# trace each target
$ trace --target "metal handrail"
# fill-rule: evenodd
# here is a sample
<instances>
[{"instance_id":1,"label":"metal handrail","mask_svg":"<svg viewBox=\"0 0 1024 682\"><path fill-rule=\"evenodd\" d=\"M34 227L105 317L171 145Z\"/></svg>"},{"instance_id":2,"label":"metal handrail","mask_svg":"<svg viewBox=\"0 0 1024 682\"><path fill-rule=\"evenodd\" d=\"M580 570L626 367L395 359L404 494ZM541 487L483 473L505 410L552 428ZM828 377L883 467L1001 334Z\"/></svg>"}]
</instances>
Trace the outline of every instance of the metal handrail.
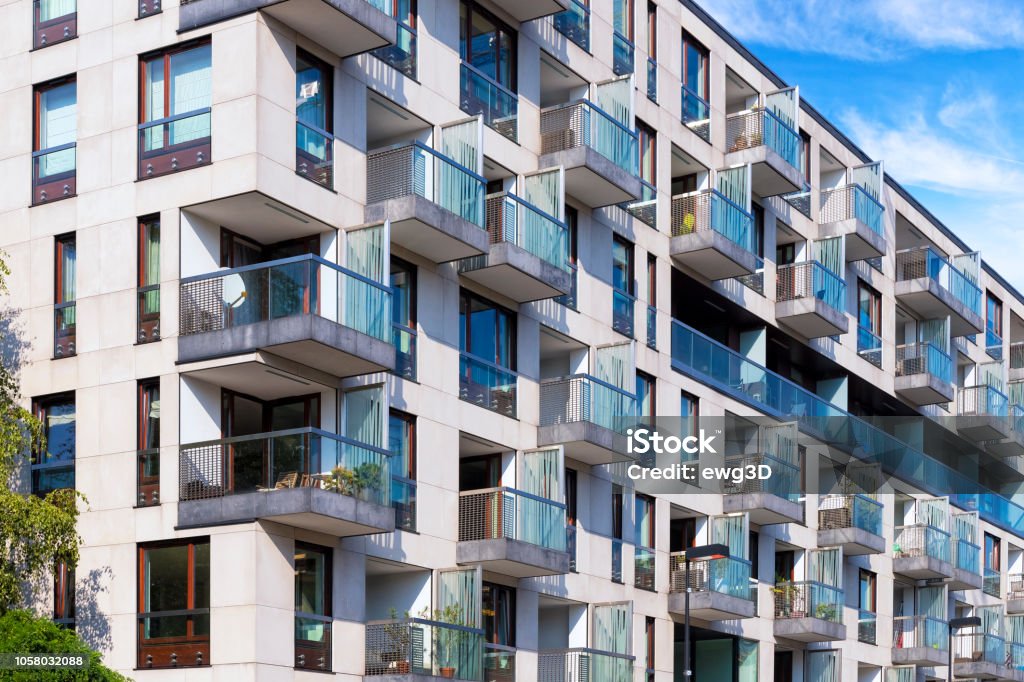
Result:
<instances>
[{"instance_id":1,"label":"metal handrail","mask_svg":"<svg viewBox=\"0 0 1024 682\"><path fill-rule=\"evenodd\" d=\"M393 453L388 450L358 441L339 434L331 433L315 427L300 427L297 428L231 437L189 443L180 445L181 450L203 447L221 445L229 445L237 443L272 438L277 438L303 434L307 434L319 436L345 444L354 446L380 454L384 456L391 457Z\"/></svg>"},{"instance_id":2,"label":"metal handrail","mask_svg":"<svg viewBox=\"0 0 1024 682\"><path fill-rule=\"evenodd\" d=\"M372 150L367 152L367 157L377 154L390 151L394 151L410 147L415 147L450 164L458 170L463 172L485 185L487 181L485 177L475 172L439 151L430 147L418 140L401 142Z\"/></svg>"},{"instance_id":3,"label":"metal handrail","mask_svg":"<svg viewBox=\"0 0 1024 682\"><path fill-rule=\"evenodd\" d=\"M170 123L189 118L211 113L212 109L210 106L199 109L151 121L138 123L138 130L144 130L153 127Z\"/></svg>"},{"instance_id":4,"label":"metal handrail","mask_svg":"<svg viewBox=\"0 0 1024 682\"><path fill-rule=\"evenodd\" d=\"M317 126L301 120L297 116L296 123L326 138L331 141L335 139L333 134Z\"/></svg>"},{"instance_id":5,"label":"metal handrail","mask_svg":"<svg viewBox=\"0 0 1024 682\"><path fill-rule=\"evenodd\" d=\"M76 147L77 142L75 141L35 151L32 152L32 157L36 158L54 153L71 149Z\"/></svg>"},{"instance_id":6,"label":"metal handrail","mask_svg":"<svg viewBox=\"0 0 1024 682\"><path fill-rule=\"evenodd\" d=\"M571 102L554 105L541 110L541 114L581 105L581 104L603 117L624 132L635 141L639 138L636 133L623 124L585 97Z\"/></svg>"},{"instance_id":7,"label":"metal handrail","mask_svg":"<svg viewBox=\"0 0 1024 682\"><path fill-rule=\"evenodd\" d=\"M216 271L209 273L182 278L180 282L184 284L211 279L219 278L242 273L282 266L299 262L312 261L353 278L361 282L372 286L390 295L393 293L391 287L375 281L314 254L304 254L291 257L223 270Z\"/></svg>"},{"instance_id":8,"label":"metal handrail","mask_svg":"<svg viewBox=\"0 0 1024 682\"><path fill-rule=\"evenodd\" d=\"M561 509L566 509L566 504L523 491L507 486L494 487L477 489L459 492L460 498L493 493L506 493L540 502Z\"/></svg>"}]
</instances>

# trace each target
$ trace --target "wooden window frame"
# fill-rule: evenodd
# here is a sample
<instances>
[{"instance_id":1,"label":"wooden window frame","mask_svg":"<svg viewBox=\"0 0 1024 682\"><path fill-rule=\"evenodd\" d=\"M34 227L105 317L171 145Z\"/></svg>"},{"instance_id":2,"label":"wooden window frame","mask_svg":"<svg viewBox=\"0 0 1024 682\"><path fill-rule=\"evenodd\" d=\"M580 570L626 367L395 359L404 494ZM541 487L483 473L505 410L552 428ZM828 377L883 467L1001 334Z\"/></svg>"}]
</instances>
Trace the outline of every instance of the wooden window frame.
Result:
<instances>
[{"instance_id":1,"label":"wooden window frame","mask_svg":"<svg viewBox=\"0 0 1024 682\"><path fill-rule=\"evenodd\" d=\"M709 70L710 54L709 50L689 33L683 29L682 34L682 71L681 78L683 85L710 104L710 77ZM686 82L688 71L688 53L687 46L692 46L700 56L703 62L703 71L704 77L701 86L703 90L703 94L692 84Z\"/></svg>"},{"instance_id":2,"label":"wooden window frame","mask_svg":"<svg viewBox=\"0 0 1024 682\"><path fill-rule=\"evenodd\" d=\"M140 218L138 222L137 277L138 296L137 315L137 344L160 341L160 272L157 273L157 280L155 284L146 284L148 274L146 263L146 246L149 242L148 237L154 225L159 232L161 227L159 215L151 215ZM144 295L157 291L157 311L148 313L144 311ZM162 233L159 233L157 244L162 245Z\"/></svg>"},{"instance_id":3,"label":"wooden window frame","mask_svg":"<svg viewBox=\"0 0 1024 682\"><path fill-rule=\"evenodd\" d=\"M473 68L479 70L477 66L470 61L470 45L472 34L472 24L473 14L477 13L495 26L496 34L500 37L495 41L494 54L496 69L495 77L490 79L512 93L518 93L518 32L494 14L472 0L460 0L460 6L466 8L465 17L460 16L460 45L462 41L462 35L466 37L465 43L466 47L465 54L460 54L461 61ZM500 57L501 33L505 33L510 38L509 63L510 84L501 82L500 74L502 70Z\"/></svg>"},{"instance_id":4,"label":"wooden window frame","mask_svg":"<svg viewBox=\"0 0 1024 682\"><path fill-rule=\"evenodd\" d=\"M298 611L296 606L296 618L301 617L318 616L325 619L325 641L321 643L297 639L298 628L295 629L294 648L295 668L331 672L333 655L333 630L331 626L333 617L333 548L302 541L295 540L295 555L300 551L316 552L324 557L323 576L324 614L316 614ZM292 560L297 581L299 573ZM323 665L317 665L315 661L323 659ZM308 662L314 662L311 666Z\"/></svg>"},{"instance_id":5,"label":"wooden window frame","mask_svg":"<svg viewBox=\"0 0 1024 682\"><path fill-rule=\"evenodd\" d=\"M159 461L160 453L158 441L156 447L146 447L149 439L149 430L148 411L151 407L152 401L147 392L156 387L158 400L159 399L160 383L159 378L138 380L137 391L137 506L152 506L160 504L160 474ZM156 463L156 474L150 474L148 465L155 459Z\"/></svg>"}]
</instances>

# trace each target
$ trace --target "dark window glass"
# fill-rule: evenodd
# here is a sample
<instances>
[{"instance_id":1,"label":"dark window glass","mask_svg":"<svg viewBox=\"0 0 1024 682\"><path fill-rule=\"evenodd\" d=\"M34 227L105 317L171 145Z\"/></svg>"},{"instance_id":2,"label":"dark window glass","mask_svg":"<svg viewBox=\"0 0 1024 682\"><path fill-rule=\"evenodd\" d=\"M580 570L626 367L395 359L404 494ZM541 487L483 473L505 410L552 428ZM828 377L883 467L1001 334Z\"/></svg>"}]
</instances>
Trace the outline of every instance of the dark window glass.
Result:
<instances>
[{"instance_id":1,"label":"dark window glass","mask_svg":"<svg viewBox=\"0 0 1024 682\"><path fill-rule=\"evenodd\" d=\"M39 399L35 402L34 414L41 421L46 442L44 452L38 451L33 454L31 467L32 475L32 492L38 495L44 495L52 490L75 487L76 417L76 408L74 398L67 396Z\"/></svg>"}]
</instances>

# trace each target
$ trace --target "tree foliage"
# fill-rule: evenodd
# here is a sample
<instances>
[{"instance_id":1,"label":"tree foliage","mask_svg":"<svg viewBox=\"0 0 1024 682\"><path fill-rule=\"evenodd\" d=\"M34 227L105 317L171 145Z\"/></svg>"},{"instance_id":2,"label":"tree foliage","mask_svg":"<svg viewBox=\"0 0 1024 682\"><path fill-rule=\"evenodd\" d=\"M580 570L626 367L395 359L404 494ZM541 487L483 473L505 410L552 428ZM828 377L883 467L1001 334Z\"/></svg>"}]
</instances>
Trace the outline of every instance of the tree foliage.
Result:
<instances>
[{"instance_id":1,"label":"tree foliage","mask_svg":"<svg viewBox=\"0 0 1024 682\"><path fill-rule=\"evenodd\" d=\"M102 665L99 654L91 649L72 631L60 627L48 619L40 618L26 610L9 610L0 617L0 651L21 654L82 654L90 662L84 670L54 670L50 671L36 670L0 671L0 680L18 682L66 682L75 681L98 682L124 682L126 678Z\"/></svg>"}]
</instances>

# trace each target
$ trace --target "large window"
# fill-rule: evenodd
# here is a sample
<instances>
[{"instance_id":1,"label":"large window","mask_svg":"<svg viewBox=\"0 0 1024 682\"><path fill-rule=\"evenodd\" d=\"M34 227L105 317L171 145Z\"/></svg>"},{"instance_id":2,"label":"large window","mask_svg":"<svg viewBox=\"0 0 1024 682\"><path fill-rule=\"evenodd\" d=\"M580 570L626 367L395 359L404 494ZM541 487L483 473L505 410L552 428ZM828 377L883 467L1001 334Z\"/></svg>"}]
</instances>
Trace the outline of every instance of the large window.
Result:
<instances>
[{"instance_id":1,"label":"large window","mask_svg":"<svg viewBox=\"0 0 1024 682\"><path fill-rule=\"evenodd\" d=\"M328 188L333 187L333 68L321 60L298 48L296 58L296 173Z\"/></svg>"},{"instance_id":2,"label":"large window","mask_svg":"<svg viewBox=\"0 0 1024 682\"><path fill-rule=\"evenodd\" d=\"M516 89L516 33L501 21L472 2L464 0L460 4L460 53L462 60L484 75L514 93Z\"/></svg>"},{"instance_id":3,"label":"large window","mask_svg":"<svg viewBox=\"0 0 1024 682\"><path fill-rule=\"evenodd\" d=\"M634 5L633 0L613 0L613 73L619 76L632 74L634 69Z\"/></svg>"},{"instance_id":4,"label":"large window","mask_svg":"<svg viewBox=\"0 0 1024 682\"><path fill-rule=\"evenodd\" d=\"M996 360L1002 360L1002 338L1003 334L1002 319L1002 313L1003 309L1001 301L992 294L987 292L986 301L986 339L985 344L987 353Z\"/></svg>"},{"instance_id":5,"label":"large window","mask_svg":"<svg viewBox=\"0 0 1024 682\"><path fill-rule=\"evenodd\" d=\"M699 397L681 390L680 412L681 422L681 431L680 435L697 435L699 426Z\"/></svg>"},{"instance_id":6,"label":"large window","mask_svg":"<svg viewBox=\"0 0 1024 682\"><path fill-rule=\"evenodd\" d=\"M77 0L33 0L33 48L38 49L77 37Z\"/></svg>"},{"instance_id":7,"label":"large window","mask_svg":"<svg viewBox=\"0 0 1024 682\"><path fill-rule=\"evenodd\" d=\"M985 569L998 572L1001 568L1000 545L1000 539L987 533L984 536L985 547L984 566Z\"/></svg>"},{"instance_id":8,"label":"large window","mask_svg":"<svg viewBox=\"0 0 1024 682\"><path fill-rule=\"evenodd\" d=\"M646 678L648 682L653 682L655 675L656 631L656 621L653 617L645 616L645 660Z\"/></svg>"},{"instance_id":9,"label":"large window","mask_svg":"<svg viewBox=\"0 0 1024 682\"><path fill-rule=\"evenodd\" d=\"M613 237L612 251L613 329L627 336L633 337L634 291L634 252L633 245L617 235Z\"/></svg>"},{"instance_id":10,"label":"large window","mask_svg":"<svg viewBox=\"0 0 1024 682\"><path fill-rule=\"evenodd\" d=\"M393 340L396 350L396 365L394 374L410 380L416 380L416 293L417 289L416 266L392 256L391 263L392 311L392 323L394 327Z\"/></svg>"},{"instance_id":11,"label":"large window","mask_svg":"<svg viewBox=\"0 0 1024 682\"><path fill-rule=\"evenodd\" d=\"M858 324L862 328L877 336L881 336L882 331L881 314L881 296L877 291L863 281L858 281Z\"/></svg>"},{"instance_id":12,"label":"large window","mask_svg":"<svg viewBox=\"0 0 1024 682\"><path fill-rule=\"evenodd\" d=\"M394 44L376 49L372 54L410 78L416 78L417 72L416 46L417 38L417 0L394 0L393 6L395 18L397 22L396 40Z\"/></svg>"},{"instance_id":13,"label":"large window","mask_svg":"<svg viewBox=\"0 0 1024 682\"><path fill-rule=\"evenodd\" d=\"M69 395L61 395L37 399L34 403L34 415L41 422L46 443L44 450L34 452L31 465L32 492L38 495L44 495L54 490L75 487L76 419L76 410L74 397Z\"/></svg>"},{"instance_id":14,"label":"large window","mask_svg":"<svg viewBox=\"0 0 1024 682\"><path fill-rule=\"evenodd\" d=\"M512 370L516 370L516 318L514 313L464 289L461 294L460 313L460 350L490 363Z\"/></svg>"},{"instance_id":15,"label":"large window","mask_svg":"<svg viewBox=\"0 0 1024 682\"><path fill-rule=\"evenodd\" d=\"M483 582L482 587L482 607L483 625L487 643L511 647L515 646L516 614L516 593L514 588L487 582Z\"/></svg>"},{"instance_id":16,"label":"large window","mask_svg":"<svg viewBox=\"0 0 1024 682\"><path fill-rule=\"evenodd\" d=\"M571 277L570 292L555 299L559 303L573 309L577 308L578 264L578 210L566 203L565 208L565 220L569 245L569 266Z\"/></svg>"},{"instance_id":17,"label":"large window","mask_svg":"<svg viewBox=\"0 0 1024 682\"><path fill-rule=\"evenodd\" d=\"M147 379L138 382L138 404L137 485L138 507L160 504L160 469L159 465L160 429L160 388L159 379Z\"/></svg>"},{"instance_id":18,"label":"large window","mask_svg":"<svg viewBox=\"0 0 1024 682\"><path fill-rule=\"evenodd\" d=\"M656 186L656 131L645 123L637 121L636 125L638 134L639 148L640 178L653 187Z\"/></svg>"},{"instance_id":19,"label":"large window","mask_svg":"<svg viewBox=\"0 0 1024 682\"><path fill-rule=\"evenodd\" d=\"M324 547L296 542L294 557L295 581L295 667L329 671L332 669L332 571L332 549Z\"/></svg>"},{"instance_id":20,"label":"large window","mask_svg":"<svg viewBox=\"0 0 1024 682\"><path fill-rule=\"evenodd\" d=\"M137 342L142 343L160 340L160 223L158 215L139 220L138 243L138 281Z\"/></svg>"},{"instance_id":21,"label":"large window","mask_svg":"<svg viewBox=\"0 0 1024 682\"><path fill-rule=\"evenodd\" d=\"M684 31L682 35L682 85L683 89L682 108L682 119L684 123L703 121L710 118L708 52L706 48Z\"/></svg>"},{"instance_id":22,"label":"large window","mask_svg":"<svg viewBox=\"0 0 1024 682\"><path fill-rule=\"evenodd\" d=\"M207 43L191 44L140 58L140 79L141 83L139 139L139 180L210 163L211 108L211 44Z\"/></svg>"},{"instance_id":23,"label":"large window","mask_svg":"<svg viewBox=\"0 0 1024 682\"><path fill-rule=\"evenodd\" d=\"M876 644L877 600L877 576L874 572L859 568L859 579L858 602L859 613L858 618L858 640L870 644Z\"/></svg>"},{"instance_id":24,"label":"large window","mask_svg":"<svg viewBox=\"0 0 1024 682\"><path fill-rule=\"evenodd\" d=\"M637 493L634 497L634 537L635 551L634 574L634 585L639 588L647 590L655 590L655 567L656 561L654 549L655 545L655 498Z\"/></svg>"},{"instance_id":25,"label":"large window","mask_svg":"<svg viewBox=\"0 0 1024 682\"><path fill-rule=\"evenodd\" d=\"M612 483L611 499L612 533L611 578L613 582L623 583L622 567L622 558L623 550L622 545L624 529L625 494L622 485Z\"/></svg>"},{"instance_id":26,"label":"large window","mask_svg":"<svg viewBox=\"0 0 1024 682\"><path fill-rule=\"evenodd\" d=\"M138 604L138 668L192 667L210 664L210 546L208 537L168 543L139 545L138 554L139 585Z\"/></svg>"},{"instance_id":27,"label":"large window","mask_svg":"<svg viewBox=\"0 0 1024 682\"><path fill-rule=\"evenodd\" d=\"M651 418L655 417L656 403L655 389L656 383L655 377L641 371L636 371L636 390L638 410L639 416Z\"/></svg>"},{"instance_id":28,"label":"large window","mask_svg":"<svg viewBox=\"0 0 1024 682\"><path fill-rule=\"evenodd\" d=\"M35 111L34 128L32 205L74 196L76 191L77 84L73 78L65 78L35 87Z\"/></svg>"},{"instance_id":29,"label":"large window","mask_svg":"<svg viewBox=\"0 0 1024 682\"><path fill-rule=\"evenodd\" d=\"M74 233L55 238L55 248L54 267L55 271L54 312L54 358L61 358L76 355L77 305L76 307L77 257L76 238Z\"/></svg>"},{"instance_id":30,"label":"large window","mask_svg":"<svg viewBox=\"0 0 1024 682\"><path fill-rule=\"evenodd\" d=\"M55 566L54 575L54 597L53 620L59 625L73 629L75 625L76 583L74 566L62 561L58 561Z\"/></svg>"},{"instance_id":31,"label":"large window","mask_svg":"<svg viewBox=\"0 0 1024 682\"><path fill-rule=\"evenodd\" d=\"M657 5L652 2L648 2L647 7L647 50L648 54L647 77L647 97L653 101L657 102Z\"/></svg>"},{"instance_id":32,"label":"large window","mask_svg":"<svg viewBox=\"0 0 1024 682\"><path fill-rule=\"evenodd\" d=\"M391 501L395 511L396 527L406 530L415 531L416 527L416 445L415 416L391 409L389 420L389 446L392 454L391 463Z\"/></svg>"}]
</instances>

